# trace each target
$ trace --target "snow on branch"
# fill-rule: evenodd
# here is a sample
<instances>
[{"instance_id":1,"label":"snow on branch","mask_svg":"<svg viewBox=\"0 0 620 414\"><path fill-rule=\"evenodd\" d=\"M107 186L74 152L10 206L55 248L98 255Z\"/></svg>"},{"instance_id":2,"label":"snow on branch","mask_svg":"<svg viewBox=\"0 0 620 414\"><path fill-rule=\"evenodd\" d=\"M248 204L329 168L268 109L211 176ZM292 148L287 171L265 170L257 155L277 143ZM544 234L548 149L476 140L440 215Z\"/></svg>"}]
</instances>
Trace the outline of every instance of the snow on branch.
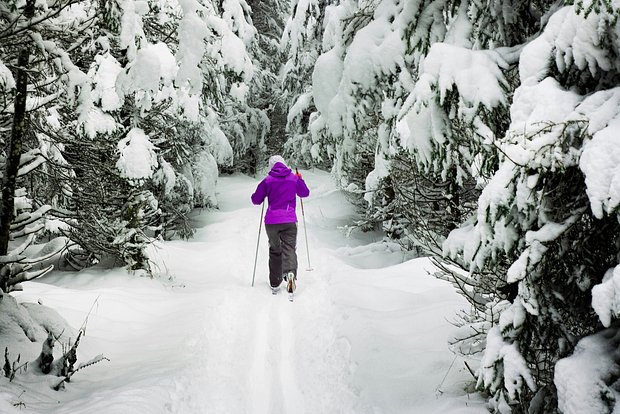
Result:
<instances>
[{"instance_id":1,"label":"snow on branch","mask_svg":"<svg viewBox=\"0 0 620 414\"><path fill-rule=\"evenodd\" d=\"M602 282L592 288L592 306L597 314L601 322L605 327L609 327L614 319L618 318L620 315L620 266L616 266L615 268L608 270L604 277Z\"/></svg>"},{"instance_id":2,"label":"snow on branch","mask_svg":"<svg viewBox=\"0 0 620 414\"><path fill-rule=\"evenodd\" d=\"M133 128L126 137L120 140L118 144L119 158L116 165L122 176L132 180L139 180L151 177L158 165L157 157L155 151L156 148L141 128Z\"/></svg>"},{"instance_id":3,"label":"snow on branch","mask_svg":"<svg viewBox=\"0 0 620 414\"><path fill-rule=\"evenodd\" d=\"M46 161L44 157L41 154L39 149L34 149L22 155L20 161L20 166L17 175L19 177L23 176L34 170L41 165Z\"/></svg>"},{"instance_id":4,"label":"snow on branch","mask_svg":"<svg viewBox=\"0 0 620 414\"><path fill-rule=\"evenodd\" d=\"M0 89L7 91L15 88L16 84L11 71L6 67L4 63L0 60Z\"/></svg>"},{"instance_id":5,"label":"snow on branch","mask_svg":"<svg viewBox=\"0 0 620 414\"><path fill-rule=\"evenodd\" d=\"M75 245L67 239L63 237L57 237L44 245L37 253L35 257L27 258L21 261L21 263L28 264L33 264L45 261L59 255L64 251L69 249L70 245Z\"/></svg>"},{"instance_id":6,"label":"snow on branch","mask_svg":"<svg viewBox=\"0 0 620 414\"><path fill-rule=\"evenodd\" d=\"M153 44L148 43L136 51L135 59L131 61L127 72L121 72L117 82L118 92L122 100L126 94L135 94L137 107L142 111L147 111L151 109L154 102L159 102L174 95L174 82L178 69L175 58L166 44L161 42Z\"/></svg>"},{"instance_id":7,"label":"snow on branch","mask_svg":"<svg viewBox=\"0 0 620 414\"><path fill-rule=\"evenodd\" d=\"M506 105L506 90L508 85L502 71L509 67L500 54L492 50L473 50L445 43L435 43L431 47L421 66L420 77L412 93L413 105L417 108L435 98L435 88L439 94L439 103L443 104L448 92L454 88L458 91L463 106L470 107L474 113L481 104L491 110L500 105ZM404 111L408 110L406 105Z\"/></svg>"},{"instance_id":8,"label":"snow on branch","mask_svg":"<svg viewBox=\"0 0 620 414\"><path fill-rule=\"evenodd\" d=\"M592 76L596 76L601 71L608 71L613 68L616 58L605 45L603 38L608 35L603 28L611 23L610 16L605 13L595 13L579 14L575 6L567 6L552 14L546 26L543 34L532 41L524 50L520 60L519 70L521 80L524 84L528 79L542 80L551 73L551 65L555 65L560 72L566 72L573 64L581 71L589 71Z\"/></svg>"},{"instance_id":9,"label":"snow on branch","mask_svg":"<svg viewBox=\"0 0 620 414\"><path fill-rule=\"evenodd\" d=\"M555 367L554 380L558 396L558 407L561 412L566 414L599 413L616 412L618 405L617 401L618 395L616 388L620 366L618 359L618 348L620 344L620 331L617 326L584 338L579 341L571 355L558 361Z\"/></svg>"},{"instance_id":10,"label":"snow on branch","mask_svg":"<svg viewBox=\"0 0 620 414\"><path fill-rule=\"evenodd\" d=\"M45 7L43 14L27 21L23 21L23 15L20 13L7 13L6 17L10 20L12 20L4 29L0 30L0 40L11 36L18 35L31 29L41 24L41 23L50 21L62 13L67 8L69 8L73 5L79 3L84 0L68 0L65 2L56 2L55 7L51 8Z\"/></svg>"},{"instance_id":11,"label":"snow on branch","mask_svg":"<svg viewBox=\"0 0 620 414\"><path fill-rule=\"evenodd\" d=\"M399 112L397 118L396 130L402 147L417 155L419 165L429 168L436 160L435 153L446 151L446 142L451 142L454 137L452 124L457 118L472 125L483 141L492 141L493 135L490 128L479 114L483 108L489 112L507 106L508 83L503 73L509 66L500 53L492 50L474 50L445 43L435 43L430 48L428 54L422 61L418 79Z\"/></svg>"},{"instance_id":12,"label":"snow on branch","mask_svg":"<svg viewBox=\"0 0 620 414\"><path fill-rule=\"evenodd\" d=\"M516 400L525 382L530 390L535 391L536 385L526 362L514 343L510 343L505 341L498 326L491 328L487 335L487 344L481 364L484 368L481 373L478 380L478 385L483 386L493 392L497 391L500 387L505 387L511 400ZM496 365L496 370L488 369Z\"/></svg>"},{"instance_id":13,"label":"snow on branch","mask_svg":"<svg viewBox=\"0 0 620 414\"><path fill-rule=\"evenodd\" d=\"M13 220L11 227L11 231L17 231L24 228L33 223L37 221L46 215L52 208L50 205L43 205L34 212L26 212L19 215Z\"/></svg>"},{"instance_id":14,"label":"snow on branch","mask_svg":"<svg viewBox=\"0 0 620 414\"><path fill-rule=\"evenodd\" d=\"M189 93L195 94L201 92L203 83L202 74L199 65L206 50L205 40L209 34L209 28L204 20L197 15L198 2L185 0L179 2L183 12L183 16L179 24L178 33L178 50L176 54L176 58L179 63L179 68L176 78L178 84L182 86L186 84L189 88Z\"/></svg>"},{"instance_id":15,"label":"snow on branch","mask_svg":"<svg viewBox=\"0 0 620 414\"><path fill-rule=\"evenodd\" d=\"M571 216L562 223L547 222L539 229L535 231L531 230L526 232L525 237L526 247L519 257L509 268L506 275L507 283L514 283L523 279L542 259L548 248L544 244L554 241L570 228L583 214L583 210Z\"/></svg>"},{"instance_id":16,"label":"snow on branch","mask_svg":"<svg viewBox=\"0 0 620 414\"><path fill-rule=\"evenodd\" d=\"M313 93L307 92L309 93L304 93L298 96L294 103L289 110L287 117L287 125L290 125L294 119L298 117L311 106L313 98Z\"/></svg>"},{"instance_id":17,"label":"snow on branch","mask_svg":"<svg viewBox=\"0 0 620 414\"><path fill-rule=\"evenodd\" d=\"M57 391L64 389L64 383L69 382L72 376L79 371L85 368L96 364L103 361L110 361L110 359L101 354L84 363L81 363L76 369L69 371L65 377L58 383L52 388Z\"/></svg>"},{"instance_id":18,"label":"snow on branch","mask_svg":"<svg viewBox=\"0 0 620 414\"><path fill-rule=\"evenodd\" d=\"M598 218L615 211L620 204L620 150L617 144L617 131L620 126L620 88L599 91L585 97L564 88L554 79L547 78L538 83L528 82L520 86L515 93L511 113L512 121L504 141L500 146L502 153L511 161L517 165L549 169L565 168L572 165L579 165L585 176L588 195L593 213ZM553 107L554 111L549 111L548 107Z\"/></svg>"},{"instance_id":19,"label":"snow on branch","mask_svg":"<svg viewBox=\"0 0 620 414\"><path fill-rule=\"evenodd\" d=\"M611 214L615 212L620 205L620 149L617 132L620 128L620 88L615 88L609 98L604 100L601 106L597 106L598 111L587 112L590 122L588 130L594 133L591 139L584 144L579 166L585 175L588 195L593 213L597 218L602 218L604 213ZM593 96L589 100L584 101L583 108L598 96ZM594 95L603 95L603 93L598 93Z\"/></svg>"},{"instance_id":20,"label":"snow on branch","mask_svg":"<svg viewBox=\"0 0 620 414\"><path fill-rule=\"evenodd\" d=\"M142 16L148 13L149 9L148 1L139 0L141 1L122 1L120 5L123 10L121 21L120 42L120 47L123 49L127 48L127 55L130 61L132 61L136 58L137 44L146 41L146 36L143 25Z\"/></svg>"},{"instance_id":21,"label":"snow on branch","mask_svg":"<svg viewBox=\"0 0 620 414\"><path fill-rule=\"evenodd\" d=\"M27 281L33 280L44 275L48 273L54 269L54 265L50 265L42 269L34 271L30 271L32 265L25 265L20 271L8 279L7 283L9 287L14 287L20 283Z\"/></svg>"},{"instance_id":22,"label":"snow on branch","mask_svg":"<svg viewBox=\"0 0 620 414\"><path fill-rule=\"evenodd\" d=\"M251 9L245 0L223 0L222 5L222 17L228 24L238 38L248 47L254 42L257 34L257 30L251 23L251 17L252 11Z\"/></svg>"},{"instance_id":23,"label":"snow on branch","mask_svg":"<svg viewBox=\"0 0 620 414\"><path fill-rule=\"evenodd\" d=\"M108 52L103 55L96 55L94 64L92 64L88 74L93 77L93 86L92 97L94 102L100 103L101 109L107 112L116 110L122 108L123 102L116 88L117 77L121 73L123 69L119 62Z\"/></svg>"}]
</instances>

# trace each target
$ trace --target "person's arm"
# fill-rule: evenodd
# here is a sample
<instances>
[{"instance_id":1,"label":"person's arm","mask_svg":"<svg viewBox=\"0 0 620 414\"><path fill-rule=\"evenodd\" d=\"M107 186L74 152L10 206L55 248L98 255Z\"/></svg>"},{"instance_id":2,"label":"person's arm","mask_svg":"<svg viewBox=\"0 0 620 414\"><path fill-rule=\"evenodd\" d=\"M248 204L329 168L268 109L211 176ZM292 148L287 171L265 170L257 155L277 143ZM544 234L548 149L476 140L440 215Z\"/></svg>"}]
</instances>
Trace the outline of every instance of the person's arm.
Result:
<instances>
[{"instance_id":1,"label":"person's arm","mask_svg":"<svg viewBox=\"0 0 620 414\"><path fill-rule=\"evenodd\" d=\"M254 205L260 205L264 200L266 196L266 186L265 179L258 184L258 185L255 192L251 195L251 200Z\"/></svg>"},{"instance_id":2,"label":"person's arm","mask_svg":"<svg viewBox=\"0 0 620 414\"><path fill-rule=\"evenodd\" d=\"M296 188L296 192L298 196L304 198L304 197L308 197L310 193L309 189L306 184L298 170L296 168L296 172L295 174L297 177Z\"/></svg>"}]
</instances>

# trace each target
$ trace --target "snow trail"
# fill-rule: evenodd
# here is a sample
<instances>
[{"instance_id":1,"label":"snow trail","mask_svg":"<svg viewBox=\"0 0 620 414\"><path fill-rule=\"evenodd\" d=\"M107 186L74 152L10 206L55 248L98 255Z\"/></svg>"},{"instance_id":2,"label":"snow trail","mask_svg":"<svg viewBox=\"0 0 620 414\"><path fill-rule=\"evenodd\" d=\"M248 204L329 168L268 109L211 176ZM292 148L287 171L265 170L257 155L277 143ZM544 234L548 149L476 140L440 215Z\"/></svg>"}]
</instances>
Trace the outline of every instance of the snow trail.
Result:
<instances>
[{"instance_id":1,"label":"snow trail","mask_svg":"<svg viewBox=\"0 0 620 414\"><path fill-rule=\"evenodd\" d=\"M273 375L269 366L269 354L274 351L269 349L269 341L270 333L268 330L270 326L269 319L270 315L269 308L273 308L273 303L263 309L258 316L258 322L255 328L255 350L253 358L253 365L248 380L250 384L252 407L254 407L256 413L266 413L270 411L273 389Z\"/></svg>"},{"instance_id":2,"label":"snow trail","mask_svg":"<svg viewBox=\"0 0 620 414\"><path fill-rule=\"evenodd\" d=\"M251 282L261 207L251 206L249 198L258 180L243 176L221 177L218 209L201 213L194 217L198 230L193 240L165 242L151 252L160 272L173 276L169 281L130 276L123 270L102 271L93 269L75 273L57 273L29 284L18 299L35 303L39 297L66 317L72 326L80 326L95 296L100 303L89 317L88 333L77 351L82 362L101 352L111 359L76 374L64 393L30 387L25 409L13 412L27 413L150 414L282 414L393 414L417 412L427 414L474 414L487 412L479 398L469 397L462 389L471 378L464 368L449 370L454 357L446 348L451 326L447 321L465 303L449 285L426 275L427 260L407 260L403 253L370 233L347 238L336 227L351 223L352 209L324 172L303 172L312 194L304 203L313 270L308 273L303 224L299 222L298 246L299 276L295 302L289 302L284 291L273 297L268 285L267 242L263 227L254 288ZM435 389L446 375L440 398Z\"/></svg>"},{"instance_id":3,"label":"snow trail","mask_svg":"<svg viewBox=\"0 0 620 414\"><path fill-rule=\"evenodd\" d=\"M294 332L293 326L294 322L292 317L294 309L292 304L284 304L288 307L278 312L281 343L280 356L280 377L282 384L282 390L284 398L283 410L282 413L294 413L305 414L304 403L304 399L300 391L300 386L298 382L294 364L295 359L299 357L296 351L292 335L286 335L290 332Z\"/></svg>"}]
</instances>

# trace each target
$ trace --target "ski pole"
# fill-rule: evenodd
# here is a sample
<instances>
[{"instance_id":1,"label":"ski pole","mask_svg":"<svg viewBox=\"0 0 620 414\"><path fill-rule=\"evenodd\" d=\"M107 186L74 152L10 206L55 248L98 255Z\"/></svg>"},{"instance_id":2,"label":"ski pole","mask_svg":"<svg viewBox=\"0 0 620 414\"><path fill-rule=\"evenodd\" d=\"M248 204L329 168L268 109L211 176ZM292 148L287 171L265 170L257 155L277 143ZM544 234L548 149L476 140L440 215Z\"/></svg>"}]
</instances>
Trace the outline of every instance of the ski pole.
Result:
<instances>
[{"instance_id":1,"label":"ski pole","mask_svg":"<svg viewBox=\"0 0 620 414\"><path fill-rule=\"evenodd\" d=\"M255 276L259 246L260 238L262 227L263 216L264 210L264 202L263 200L262 206L259 224L259 228L257 242L255 258L254 265L252 281L252 287L254 286Z\"/></svg>"},{"instance_id":2,"label":"ski pole","mask_svg":"<svg viewBox=\"0 0 620 414\"><path fill-rule=\"evenodd\" d=\"M300 196L300 203L302 214L302 219L303 223L305 240L307 253L308 263L308 267L305 271L312 271L313 269L311 266L310 262L309 249L308 243L307 232L303 202L302 198ZM296 173L299 174L297 167L296 169Z\"/></svg>"},{"instance_id":3,"label":"ski pole","mask_svg":"<svg viewBox=\"0 0 620 414\"><path fill-rule=\"evenodd\" d=\"M303 201L300 197L300 201L302 213L302 218L304 229L304 233L306 246L308 262L308 266L307 271L312 271L313 269L311 266L310 262L309 249L308 242L306 225L304 209L303 205Z\"/></svg>"}]
</instances>

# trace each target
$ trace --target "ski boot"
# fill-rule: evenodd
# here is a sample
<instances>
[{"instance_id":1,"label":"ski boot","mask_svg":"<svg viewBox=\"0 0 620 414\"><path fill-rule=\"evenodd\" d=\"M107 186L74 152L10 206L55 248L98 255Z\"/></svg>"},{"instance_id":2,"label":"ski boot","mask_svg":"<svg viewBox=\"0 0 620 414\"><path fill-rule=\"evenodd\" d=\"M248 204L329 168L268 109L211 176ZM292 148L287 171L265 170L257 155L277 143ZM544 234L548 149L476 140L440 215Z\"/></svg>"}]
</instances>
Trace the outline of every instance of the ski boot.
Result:
<instances>
[{"instance_id":1,"label":"ski boot","mask_svg":"<svg viewBox=\"0 0 620 414\"><path fill-rule=\"evenodd\" d=\"M289 301L293 301L294 297L294 293L296 288L296 283L295 281L296 277L294 273L292 272L288 272L285 276L285 280L287 284L287 289Z\"/></svg>"}]
</instances>

